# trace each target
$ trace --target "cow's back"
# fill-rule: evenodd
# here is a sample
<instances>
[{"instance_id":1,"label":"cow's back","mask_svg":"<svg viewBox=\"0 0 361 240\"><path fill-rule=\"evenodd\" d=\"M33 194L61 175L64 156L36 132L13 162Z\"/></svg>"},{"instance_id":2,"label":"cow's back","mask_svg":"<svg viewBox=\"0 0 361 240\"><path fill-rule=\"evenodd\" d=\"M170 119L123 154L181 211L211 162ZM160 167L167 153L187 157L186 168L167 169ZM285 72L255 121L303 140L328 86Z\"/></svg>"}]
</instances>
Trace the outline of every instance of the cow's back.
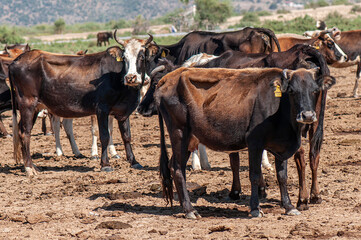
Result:
<instances>
[{"instance_id":1,"label":"cow's back","mask_svg":"<svg viewBox=\"0 0 361 240\"><path fill-rule=\"evenodd\" d=\"M270 95L269 91L271 88L269 83L275 74L278 75L280 70L269 69L259 74L259 69L244 69L240 70L230 69L224 69L180 68L162 78L155 94L158 103L165 104L167 109L173 109L172 113L177 121L185 122L188 115L192 129L196 129L192 133L202 142L208 142L211 149L218 150L226 148L231 151L245 147L246 141L246 134L250 129L250 125L255 126L265 119L253 119L255 112L264 110L264 108L255 109L256 103L262 105L262 98L266 95ZM276 99L275 105L277 106L265 114L274 114L280 101ZM236 133L237 137L232 137L232 142L224 142L224 136L234 136ZM205 139L210 128L213 132L212 139ZM267 101L267 105L274 104ZM233 126L232 129L225 126ZM258 116L263 114L255 114Z\"/></svg>"}]
</instances>

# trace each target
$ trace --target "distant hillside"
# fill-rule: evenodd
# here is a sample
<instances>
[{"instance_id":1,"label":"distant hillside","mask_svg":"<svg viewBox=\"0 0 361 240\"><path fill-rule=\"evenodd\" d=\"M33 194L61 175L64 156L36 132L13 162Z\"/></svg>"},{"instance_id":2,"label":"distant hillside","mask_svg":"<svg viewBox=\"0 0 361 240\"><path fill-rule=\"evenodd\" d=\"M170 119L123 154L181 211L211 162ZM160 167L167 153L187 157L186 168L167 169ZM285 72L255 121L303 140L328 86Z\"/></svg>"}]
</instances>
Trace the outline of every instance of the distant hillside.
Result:
<instances>
[{"instance_id":1,"label":"distant hillside","mask_svg":"<svg viewBox=\"0 0 361 240\"><path fill-rule=\"evenodd\" d=\"M34 25L44 23L52 23L57 19L62 18L69 24L84 22L106 22L114 19L118 19L122 18L128 20L135 18L138 15L142 15L147 19L164 15L164 14L184 6L179 0L0 0L0 24L23 25Z\"/></svg>"}]
</instances>

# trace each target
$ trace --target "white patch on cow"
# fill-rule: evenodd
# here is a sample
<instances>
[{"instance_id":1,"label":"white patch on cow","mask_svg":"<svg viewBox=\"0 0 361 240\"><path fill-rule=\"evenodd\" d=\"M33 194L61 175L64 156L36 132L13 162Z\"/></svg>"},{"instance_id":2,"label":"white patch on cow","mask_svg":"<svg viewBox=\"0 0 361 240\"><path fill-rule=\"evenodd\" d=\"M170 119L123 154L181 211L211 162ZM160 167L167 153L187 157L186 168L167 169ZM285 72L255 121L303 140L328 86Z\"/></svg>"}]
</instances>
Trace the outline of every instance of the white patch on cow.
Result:
<instances>
[{"instance_id":1,"label":"white patch on cow","mask_svg":"<svg viewBox=\"0 0 361 240\"><path fill-rule=\"evenodd\" d=\"M343 63L347 61L347 56L335 41L334 43L336 48L342 56L340 60L337 62L342 63ZM330 35L328 34L326 35L332 39Z\"/></svg>"},{"instance_id":2,"label":"white patch on cow","mask_svg":"<svg viewBox=\"0 0 361 240\"><path fill-rule=\"evenodd\" d=\"M189 58L186 62L183 63L182 67L190 67L201 66L206 64L212 60L217 58L220 56L209 55L205 53L201 53L199 54L193 55L193 56Z\"/></svg>"},{"instance_id":3,"label":"white patch on cow","mask_svg":"<svg viewBox=\"0 0 361 240\"><path fill-rule=\"evenodd\" d=\"M40 118L45 118L48 114L48 110L46 109L44 109L39 112L37 117Z\"/></svg>"},{"instance_id":4,"label":"white patch on cow","mask_svg":"<svg viewBox=\"0 0 361 240\"><path fill-rule=\"evenodd\" d=\"M125 79L125 85L132 85L137 86L141 84L142 83L141 74L137 72L137 65L136 65L139 52L142 50L145 50L141 42L135 39L131 39L126 45L125 47L124 54L125 65L127 70L127 75L126 73L125 78L131 76L136 76L134 83L129 84Z\"/></svg>"},{"instance_id":5,"label":"white patch on cow","mask_svg":"<svg viewBox=\"0 0 361 240\"><path fill-rule=\"evenodd\" d=\"M356 65L361 61L360 56L357 56L354 60L350 60L346 62L336 62L331 65L332 67L339 68L343 68L351 66Z\"/></svg>"}]
</instances>

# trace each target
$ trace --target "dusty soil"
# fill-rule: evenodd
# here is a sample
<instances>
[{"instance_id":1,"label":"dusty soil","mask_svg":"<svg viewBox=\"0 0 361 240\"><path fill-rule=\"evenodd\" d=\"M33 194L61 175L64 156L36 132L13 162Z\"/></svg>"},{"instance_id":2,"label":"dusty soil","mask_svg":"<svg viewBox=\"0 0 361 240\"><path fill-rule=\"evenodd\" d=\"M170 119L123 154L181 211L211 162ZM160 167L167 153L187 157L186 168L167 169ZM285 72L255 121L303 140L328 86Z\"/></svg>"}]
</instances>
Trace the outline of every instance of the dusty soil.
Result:
<instances>
[{"instance_id":1,"label":"dusty soil","mask_svg":"<svg viewBox=\"0 0 361 240\"><path fill-rule=\"evenodd\" d=\"M62 131L63 148L66 157L55 157L55 145L53 136L42 136L39 121L32 132L31 151L35 163L43 171L31 181L26 177L22 166L16 166L12 158L12 138L0 138L0 178L2 182L0 193L0 239L198 239L238 239L242 238L295 239L361 239L361 99L355 99L351 97L355 73L355 67L343 69L332 69L333 75L337 77L337 85L329 91L325 125L325 136L319 170L319 179L323 202L318 205L310 205L310 209L297 216L286 216L279 203L280 195L274 172L265 172L268 196L261 204L266 216L258 219L249 217L249 208L250 184L248 178L247 152L241 152L241 180L244 196L241 200L232 201L227 198L231 183L231 173L227 154L208 151L212 167L212 171L191 171L188 165L187 178L189 186L198 190L191 193L192 202L203 218L199 220L184 219L182 211L177 201L173 208L167 206L161 195L158 167L159 147L159 132L157 117L146 118L133 114L131 120L134 152L138 161L144 166L144 170L131 169L125 159L124 148L118 131L115 132L115 142L122 159L112 159L111 163L115 170L110 173L99 172L99 161L90 160L90 118L76 119L74 129L79 148L86 157L79 159L74 158L64 132ZM291 158L289 162L289 189L292 202L296 204L298 192L298 179L294 162ZM6 126L10 131L10 112L6 112L4 121ZM307 167L307 184L310 185L310 171ZM307 148L307 139L302 142Z\"/></svg>"}]
</instances>

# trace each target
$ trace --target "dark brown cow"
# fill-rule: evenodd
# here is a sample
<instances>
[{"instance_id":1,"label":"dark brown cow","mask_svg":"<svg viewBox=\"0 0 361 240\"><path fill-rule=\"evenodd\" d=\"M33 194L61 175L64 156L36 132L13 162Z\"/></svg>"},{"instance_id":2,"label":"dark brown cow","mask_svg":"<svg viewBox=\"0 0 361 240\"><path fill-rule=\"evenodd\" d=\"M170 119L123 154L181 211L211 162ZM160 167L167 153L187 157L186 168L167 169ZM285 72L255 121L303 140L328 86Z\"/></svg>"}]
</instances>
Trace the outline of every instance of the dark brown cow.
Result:
<instances>
[{"instance_id":1,"label":"dark brown cow","mask_svg":"<svg viewBox=\"0 0 361 240\"><path fill-rule=\"evenodd\" d=\"M104 41L104 46L106 46L108 42L108 45L110 45L109 38L113 38L113 36L112 32L101 32L97 33L97 46L101 46Z\"/></svg>"},{"instance_id":2,"label":"dark brown cow","mask_svg":"<svg viewBox=\"0 0 361 240\"><path fill-rule=\"evenodd\" d=\"M141 167L134 157L130 142L130 133L129 116L139 103L139 90L143 83L146 69L146 61L149 50L152 45L152 37L146 40L131 39L125 42L121 42L124 48L112 47L103 52L81 56L53 54L38 50L27 52L17 58L9 67L9 72L11 87L14 96L13 107L14 154L16 159L20 156L19 142L21 142L21 150L23 155L25 168L27 175L31 176L37 173L30 156L30 135L32 127L32 117L38 104L44 105L53 114L61 117L72 118L97 115L101 143L102 147L101 164L102 171L111 171L107 151L109 139L108 120L109 113L117 119L125 147L127 158L133 168ZM18 106L21 118L18 126L16 121L17 116L15 103Z\"/></svg>"},{"instance_id":3,"label":"dark brown cow","mask_svg":"<svg viewBox=\"0 0 361 240\"><path fill-rule=\"evenodd\" d=\"M241 51L249 53L266 53L273 52L273 43L277 46L279 51L281 49L279 46L278 41L275 35L271 30L263 28L252 28L248 27L241 30L231 32L213 33L215 32L196 31L189 33L181 39L178 43L171 45L164 45L160 47L169 51L167 58L177 65L180 65L193 55L201 53L205 53L215 55L219 55L228 50L232 50Z\"/></svg>"},{"instance_id":4,"label":"dark brown cow","mask_svg":"<svg viewBox=\"0 0 361 240\"><path fill-rule=\"evenodd\" d=\"M6 111L11 110L11 97L10 90L6 82L8 79L8 69L9 65L13 62L13 60L25 51L29 51L30 49L29 45L25 45L24 47L21 45L13 45L11 46L5 46L5 52L4 54L0 54L0 136L10 136L7 131L2 121L1 117L1 113L5 112Z\"/></svg>"},{"instance_id":5,"label":"dark brown cow","mask_svg":"<svg viewBox=\"0 0 361 240\"><path fill-rule=\"evenodd\" d=\"M283 51L285 51L291 48L297 44L304 44L312 46L319 50L325 58L328 64L334 63L334 59L336 58L338 62L346 62L348 58L346 54L342 50L335 42L330 36L327 31L322 31L317 37L309 38L293 34L287 34L277 35L278 40L281 47Z\"/></svg>"},{"instance_id":6,"label":"dark brown cow","mask_svg":"<svg viewBox=\"0 0 361 240\"><path fill-rule=\"evenodd\" d=\"M230 153L231 162L239 161L237 152L244 148L248 147L251 185L251 197L250 201L251 213L252 217L259 217L263 215L259 205L259 186L262 181L261 165L262 151L266 149L275 155L277 176L281 193L281 204L285 209L287 215L296 215L300 214L290 202L287 189L287 161L300 147L302 130L307 124L311 124L317 120L315 109L316 100L314 92L330 88L336 80L328 75L315 79L316 70L299 69L294 71L273 68L267 69L252 68L239 70L229 69L214 69L180 68L168 74L160 80L155 96L159 113L161 134L161 147L160 168L164 197L172 202L173 194L172 177L177 190L179 201L188 218L196 218L201 217L191 204L186 188L185 175L185 168L190 152L194 147L199 142L216 151L224 151ZM164 138L163 118L168 130L172 147L172 156L170 163L167 155Z\"/></svg>"},{"instance_id":7,"label":"dark brown cow","mask_svg":"<svg viewBox=\"0 0 361 240\"><path fill-rule=\"evenodd\" d=\"M234 68L257 67L277 67L285 69L297 69L302 67L307 68L320 67L319 76L331 74L324 58L318 50L310 46L302 44L299 44L284 52L276 52L269 54L246 54L236 51L228 51L219 56L204 55L201 60L190 63L188 61L184 64L205 68ZM318 167L320 150L323 139L323 124L325 109L327 90L316 93L316 112L318 121L312 124L309 128L305 129L305 136L308 130L310 140L310 166L313 173L317 176L317 171ZM153 71L152 82L151 86L144 99L138 107L138 112L145 116L150 116L156 114L156 109L153 94L159 79L167 73L173 71L176 67L164 60L164 68L159 67ZM300 180L300 189L298 205L300 210L307 209L308 197L305 181L305 161L303 155L304 151L301 147L294 157L298 168ZM239 179L235 178L230 195L231 199L238 199L241 191ZM312 177L312 192L315 193L315 188L318 188L317 177ZM232 172L238 172L237 167L239 163L230 165L236 169ZM311 202L316 202L314 196L317 195L312 194Z\"/></svg>"}]
</instances>

